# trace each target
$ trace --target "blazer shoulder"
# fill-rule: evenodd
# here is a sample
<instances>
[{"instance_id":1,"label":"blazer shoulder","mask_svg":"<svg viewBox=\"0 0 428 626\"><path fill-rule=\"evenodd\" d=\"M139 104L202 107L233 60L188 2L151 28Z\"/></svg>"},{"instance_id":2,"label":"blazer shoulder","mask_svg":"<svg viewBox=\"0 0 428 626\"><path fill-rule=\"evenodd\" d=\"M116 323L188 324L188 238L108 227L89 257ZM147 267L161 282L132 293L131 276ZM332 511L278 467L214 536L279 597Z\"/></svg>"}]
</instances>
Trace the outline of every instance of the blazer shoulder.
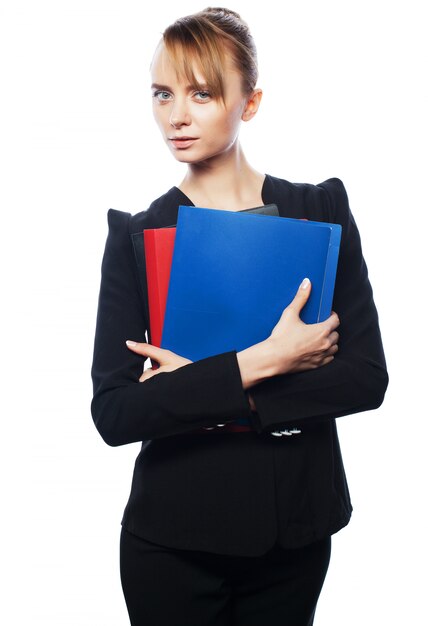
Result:
<instances>
[{"instance_id":1,"label":"blazer shoulder","mask_svg":"<svg viewBox=\"0 0 428 626\"><path fill-rule=\"evenodd\" d=\"M318 184L317 186L325 191L331 200L344 200L348 201L348 196L344 184L341 179L334 177L326 180Z\"/></svg>"},{"instance_id":2,"label":"blazer shoulder","mask_svg":"<svg viewBox=\"0 0 428 626\"><path fill-rule=\"evenodd\" d=\"M324 195L326 191L333 193L346 193L342 180L336 177L332 177L316 184L303 182L292 182L288 180L273 176L269 176L274 187L283 192L285 191L294 195L306 195L311 194L316 196L319 195Z\"/></svg>"},{"instance_id":3,"label":"blazer shoulder","mask_svg":"<svg viewBox=\"0 0 428 626\"><path fill-rule=\"evenodd\" d=\"M338 178L330 178L316 185L325 192L325 198L324 199L329 216L330 221L333 222L343 223L353 218L350 209L348 195L342 180Z\"/></svg>"},{"instance_id":4,"label":"blazer shoulder","mask_svg":"<svg viewBox=\"0 0 428 626\"><path fill-rule=\"evenodd\" d=\"M319 183L293 182L274 176L270 176L271 188L273 193L272 197L272 201L277 202L282 206L282 215L293 217L304 217L308 219L323 221L335 221L333 219L337 205L343 206L347 206L348 202L346 191L342 181L338 178L330 178Z\"/></svg>"},{"instance_id":5,"label":"blazer shoulder","mask_svg":"<svg viewBox=\"0 0 428 626\"><path fill-rule=\"evenodd\" d=\"M131 216L129 212L120 211L112 208L110 208L107 213L108 230L107 241L107 247L112 250L121 247L129 234L129 224Z\"/></svg>"},{"instance_id":6,"label":"blazer shoulder","mask_svg":"<svg viewBox=\"0 0 428 626\"><path fill-rule=\"evenodd\" d=\"M128 226L131 215L131 213L118 210L111 208L107 212L107 218L109 229L116 231L126 230Z\"/></svg>"}]
</instances>

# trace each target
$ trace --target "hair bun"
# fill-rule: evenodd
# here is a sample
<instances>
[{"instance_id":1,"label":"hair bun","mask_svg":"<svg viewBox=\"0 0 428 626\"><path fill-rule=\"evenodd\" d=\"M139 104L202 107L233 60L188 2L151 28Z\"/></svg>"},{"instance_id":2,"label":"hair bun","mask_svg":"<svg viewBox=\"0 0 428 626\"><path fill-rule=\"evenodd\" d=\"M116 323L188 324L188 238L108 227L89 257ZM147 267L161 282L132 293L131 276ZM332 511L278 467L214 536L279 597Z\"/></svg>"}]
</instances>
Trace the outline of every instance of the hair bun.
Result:
<instances>
[{"instance_id":1,"label":"hair bun","mask_svg":"<svg viewBox=\"0 0 428 626\"><path fill-rule=\"evenodd\" d=\"M220 7L207 7L201 12L205 13L222 14L226 16L227 15L233 16L238 19L240 20L242 19L240 15L236 12L232 10L226 8Z\"/></svg>"}]
</instances>

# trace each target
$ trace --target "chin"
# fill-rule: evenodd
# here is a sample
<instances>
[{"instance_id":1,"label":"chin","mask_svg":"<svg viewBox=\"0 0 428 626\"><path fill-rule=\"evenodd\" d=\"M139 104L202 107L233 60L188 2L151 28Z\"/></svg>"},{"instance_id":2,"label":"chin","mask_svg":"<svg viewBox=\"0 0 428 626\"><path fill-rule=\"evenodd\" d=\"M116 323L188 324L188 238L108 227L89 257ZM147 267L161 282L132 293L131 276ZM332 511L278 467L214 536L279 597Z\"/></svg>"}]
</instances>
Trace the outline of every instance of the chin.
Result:
<instances>
[{"instance_id":1,"label":"chin","mask_svg":"<svg viewBox=\"0 0 428 626\"><path fill-rule=\"evenodd\" d=\"M216 152L205 154L191 154L191 152L186 150L180 151L173 151L172 153L176 161L183 163L190 164L201 164L209 161L212 159L214 159L222 154L222 152Z\"/></svg>"},{"instance_id":2,"label":"chin","mask_svg":"<svg viewBox=\"0 0 428 626\"><path fill-rule=\"evenodd\" d=\"M173 155L176 161L182 163L188 163L188 164L199 161L197 160L199 159L192 159L191 157L187 157L184 155L179 155L175 154Z\"/></svg>"},{"instance_id":3,"label":"chin","mask_svg":"<svg viewBox=\"0 0 428 626\"><path fill-rule=\"evenodd\" d=\"M198 162L205 159L203 158L205 157L200 158L202 157L193 156L189 153L188 152L183 150L184 151L173 151L172 154L174 157L178 162L187 163L191 163Z\"/></svg>"}]
</instances>

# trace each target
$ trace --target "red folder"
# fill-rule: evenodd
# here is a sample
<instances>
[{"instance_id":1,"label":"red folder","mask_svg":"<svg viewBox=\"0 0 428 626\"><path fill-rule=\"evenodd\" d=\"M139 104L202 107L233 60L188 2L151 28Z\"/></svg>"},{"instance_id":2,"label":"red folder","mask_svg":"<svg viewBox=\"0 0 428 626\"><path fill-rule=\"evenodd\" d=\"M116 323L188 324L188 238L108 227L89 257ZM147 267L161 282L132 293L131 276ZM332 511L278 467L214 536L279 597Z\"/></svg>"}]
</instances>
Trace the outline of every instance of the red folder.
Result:
<instances>
[{"instance_id":1,"label":"red folder","mask_svg":"<svg viewBox=\"0 0 428 626\"><path fill-rule=\"evenodd\" d=\"M151 343L156 346L161 347L162 331L167 299L169 282L175 238L176 227L166 227L168 228L148 229L144 230L144 245L146 265L146 273L148 296L150 329L151 333ZM152 365L157 368L157 363Z\"/></svg>"}]
</instances>

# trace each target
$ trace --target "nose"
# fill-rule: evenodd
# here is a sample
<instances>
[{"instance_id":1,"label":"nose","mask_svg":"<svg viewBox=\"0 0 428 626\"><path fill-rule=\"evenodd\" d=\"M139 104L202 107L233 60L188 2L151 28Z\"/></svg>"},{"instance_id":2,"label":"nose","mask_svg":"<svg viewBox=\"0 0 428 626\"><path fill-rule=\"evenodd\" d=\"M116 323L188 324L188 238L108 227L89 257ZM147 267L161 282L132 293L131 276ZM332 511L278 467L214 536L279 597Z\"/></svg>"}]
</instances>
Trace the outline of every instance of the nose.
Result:
<instances>
[{"instance_id":1,"label":"nose","mask_svg":"<svg viewBox=\"0 0 428 626\"><path fill-rule=\"evenodd\" d=\"M169 121L171 125L175 128L179 128L184 125L190 125L190 116L186 106L185 102L180 102L176 100L173 105L170 116Z\"/></svg>"}]
</instances>

